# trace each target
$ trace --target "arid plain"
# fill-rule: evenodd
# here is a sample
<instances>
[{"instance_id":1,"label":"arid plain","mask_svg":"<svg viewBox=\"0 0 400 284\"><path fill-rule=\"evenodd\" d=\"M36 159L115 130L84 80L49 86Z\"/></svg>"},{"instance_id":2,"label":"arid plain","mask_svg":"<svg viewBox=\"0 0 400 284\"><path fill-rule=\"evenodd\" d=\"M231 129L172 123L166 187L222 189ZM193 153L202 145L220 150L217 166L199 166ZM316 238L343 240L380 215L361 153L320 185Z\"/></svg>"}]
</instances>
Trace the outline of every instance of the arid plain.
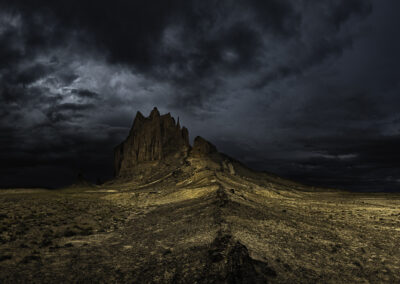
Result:
<instances>
[{"instance_id":1,"label":"arid plain","mask_svg":"<svg viewBox=\"0 0 400 284\"><path fill-rule=\"evenodd\" d=\"M400 283L400 194L356 193L305 186L270 174L254 172L235 160L218 152L213 145L201 138L196 138L193 148L185 145L186 134L174 123L182 140L173 139L173 145L179 145L181 150L169 149L173 154L148 161L136 162L139 156L157 153L154 133L169 133L154 126L171 127L164 123L171 118L155 113L153 117L137 119L124 145L117 147L116 166L120 173L115 180L96 186L84 183L57 190L33 189L5 189L0 191L0 283L7 283L267 283ZM132 152L135 161L121 158L128 150ZM152 142L141 141L138 137L150 137ZM142 144L150 147L143 152Z\"/></svg>"},{"instance_id":2,"label":"arid plain","mask_svg":"<svg viewBox=\"0 0 400 284\"><path fill-rule=\"evenodd\" d=\"M266 174L249 176L239 171L234 174L198 167L193 175L191 166L186 166L168 176L157 177L150 183L124 183L90 187L77 187L60 190L2 190L0 194L1 233L0 238L0 280L4 283L29 282L135 282L223 282L320 283L380 283L400 283L400 196L383 194L358 194L334 191L314 190Z\"/></svg>"}]
</instances>

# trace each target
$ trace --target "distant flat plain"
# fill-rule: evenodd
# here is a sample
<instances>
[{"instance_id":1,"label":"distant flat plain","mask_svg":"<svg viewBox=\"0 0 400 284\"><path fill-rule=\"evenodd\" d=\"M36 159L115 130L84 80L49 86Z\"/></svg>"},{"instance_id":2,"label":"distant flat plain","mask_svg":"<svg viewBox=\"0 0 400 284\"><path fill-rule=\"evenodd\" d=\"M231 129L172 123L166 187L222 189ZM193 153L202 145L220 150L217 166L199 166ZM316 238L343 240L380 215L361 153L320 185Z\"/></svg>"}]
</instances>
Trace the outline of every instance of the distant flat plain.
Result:
<instances>
[{"instance_id":1,"label":"distant flat plain","mask_svg":"<svg viewBox=\"0 0 400 284\"><path fill-rule=\"evenodd\" d=\"M0 283L30 282L35 283L78 282L153 283L251 282L290 283L400 283L400 194L370 193L366 194L341 191L308 188L273 176L250 174L240 169L234 174L198 167L195 171L185 168L177 175L168 175L147 181L110 183L100 186L78 186L56 190L34 189L0 189Z\"/></svg>"}]
</instances>

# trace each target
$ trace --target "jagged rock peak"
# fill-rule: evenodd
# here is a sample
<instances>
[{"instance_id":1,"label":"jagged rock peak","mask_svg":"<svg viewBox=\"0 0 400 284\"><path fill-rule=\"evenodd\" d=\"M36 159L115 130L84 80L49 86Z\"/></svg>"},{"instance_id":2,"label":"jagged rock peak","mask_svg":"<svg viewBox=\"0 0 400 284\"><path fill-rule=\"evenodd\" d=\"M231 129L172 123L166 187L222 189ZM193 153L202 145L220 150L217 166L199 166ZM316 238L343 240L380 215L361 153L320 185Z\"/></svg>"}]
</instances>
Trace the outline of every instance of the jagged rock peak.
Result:
<instances>
[{"instance_id":1,"label":"jagged rock peak","mask_svg":"<svg viewBox=\"0 0 400 284\"><path fill-rule=\"evenodd\" d=\"M133 170L137 164L144 162L162 160L170 155L185 156L190 148L188 130L184 127L180 128L180 125L175 123L175 119L168 113L161 116L157 108L154 108L148 117L144 117L140 112L137 112L135 119L129 134L125 141L116 147L114 152L115 172L116 176L118 177L131 175Z\"/></svg>"},{"instance_id":2,"label":"jagged rock peak","mask_svg":"<svg viewBox=\"0 0 400 284\"><path fill-rule=\"evenodd\" d=\"M160 114L157 108L158 107L154 107L150 114L150 118L159 117L160 117Z\"/></svg>"},{"instance_id":3,"label":"jagged rock peak","mask_svg":"<svg viewBox=\"0 0 400 284\"><path fill-rule=\"evenodd\" d=\"M135 117L132 128L131 127L131 132L136 128L140 126L138 125L141 125L145 119L145 118L141 112L139 111L138 111Z\"/></svg>"},{"instance_id":4,"label":"jagged rock peak","mask_svg":"<svg viewBox=\"0 0 400 284\"><path fill-rule=\"evenodd\" d=\"M139 111L138 110L135 118L135 119L142 120L145 118L143 114Z\"/></svg>"}]
</instances>

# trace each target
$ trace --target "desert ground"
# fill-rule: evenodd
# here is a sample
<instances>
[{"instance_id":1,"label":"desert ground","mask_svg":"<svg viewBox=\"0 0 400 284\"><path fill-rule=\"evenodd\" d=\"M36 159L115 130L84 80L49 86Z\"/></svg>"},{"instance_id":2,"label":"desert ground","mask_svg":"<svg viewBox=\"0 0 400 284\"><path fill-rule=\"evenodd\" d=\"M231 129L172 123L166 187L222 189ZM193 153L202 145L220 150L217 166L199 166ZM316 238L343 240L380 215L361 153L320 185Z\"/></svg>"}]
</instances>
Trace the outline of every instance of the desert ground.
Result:
<instances>
[{"instance_id":1,"label":"desert ground","mask_svg":"<svg viewBox=\"0 0 400 284\"><path fill-rule=\"evenodd\" d=\"M145 179L111 182L98 186L78 185L60 190L30 189L4 189L0 191L0 283L6 283L190 283L400 283L400 194L365 194L308 187L267 174L254 173L236 164L220 171L217 165L193 158L172 172L162 171Z\"/></svg>"}]
</instances>

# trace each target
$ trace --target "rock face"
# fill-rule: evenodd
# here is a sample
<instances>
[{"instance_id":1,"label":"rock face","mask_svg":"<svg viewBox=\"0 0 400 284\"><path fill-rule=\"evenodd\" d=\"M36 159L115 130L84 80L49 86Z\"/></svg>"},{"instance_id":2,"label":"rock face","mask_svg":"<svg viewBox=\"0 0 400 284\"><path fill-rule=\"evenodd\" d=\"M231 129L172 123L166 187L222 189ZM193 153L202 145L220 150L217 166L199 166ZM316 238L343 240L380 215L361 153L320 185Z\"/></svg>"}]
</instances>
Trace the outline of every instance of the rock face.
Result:
<instances>
[{"instance_id":1,"label":"rock face","mask_svg":"<svg viewBox=\"0 0 400 284\"><path fill-rule=\"evenodd\" d=\"M217 153L217 149L214 145L203 138L199 136L197 136L194 141L193 149L192 150L191 155L194 157L203 157L213 153Z\"/></svg>"},{"instance_id":2,"label":"rock face","mask_svg":"<svg viewBox=\"0 0 400 284\"><path fill-rule=\"evenodd\" d=\"M172 156L179 158L185 157L190 149L188 130L184 127L180 127L179 118L176 124L175 119L169 114L161 115L155 107L149 117L145 117L138 111L129 134L125 141L116 147L114 151L115 175L117 177L132 176L132 171L139 163L154 161L160 161Z\"/></svg>"}]
</instances>

